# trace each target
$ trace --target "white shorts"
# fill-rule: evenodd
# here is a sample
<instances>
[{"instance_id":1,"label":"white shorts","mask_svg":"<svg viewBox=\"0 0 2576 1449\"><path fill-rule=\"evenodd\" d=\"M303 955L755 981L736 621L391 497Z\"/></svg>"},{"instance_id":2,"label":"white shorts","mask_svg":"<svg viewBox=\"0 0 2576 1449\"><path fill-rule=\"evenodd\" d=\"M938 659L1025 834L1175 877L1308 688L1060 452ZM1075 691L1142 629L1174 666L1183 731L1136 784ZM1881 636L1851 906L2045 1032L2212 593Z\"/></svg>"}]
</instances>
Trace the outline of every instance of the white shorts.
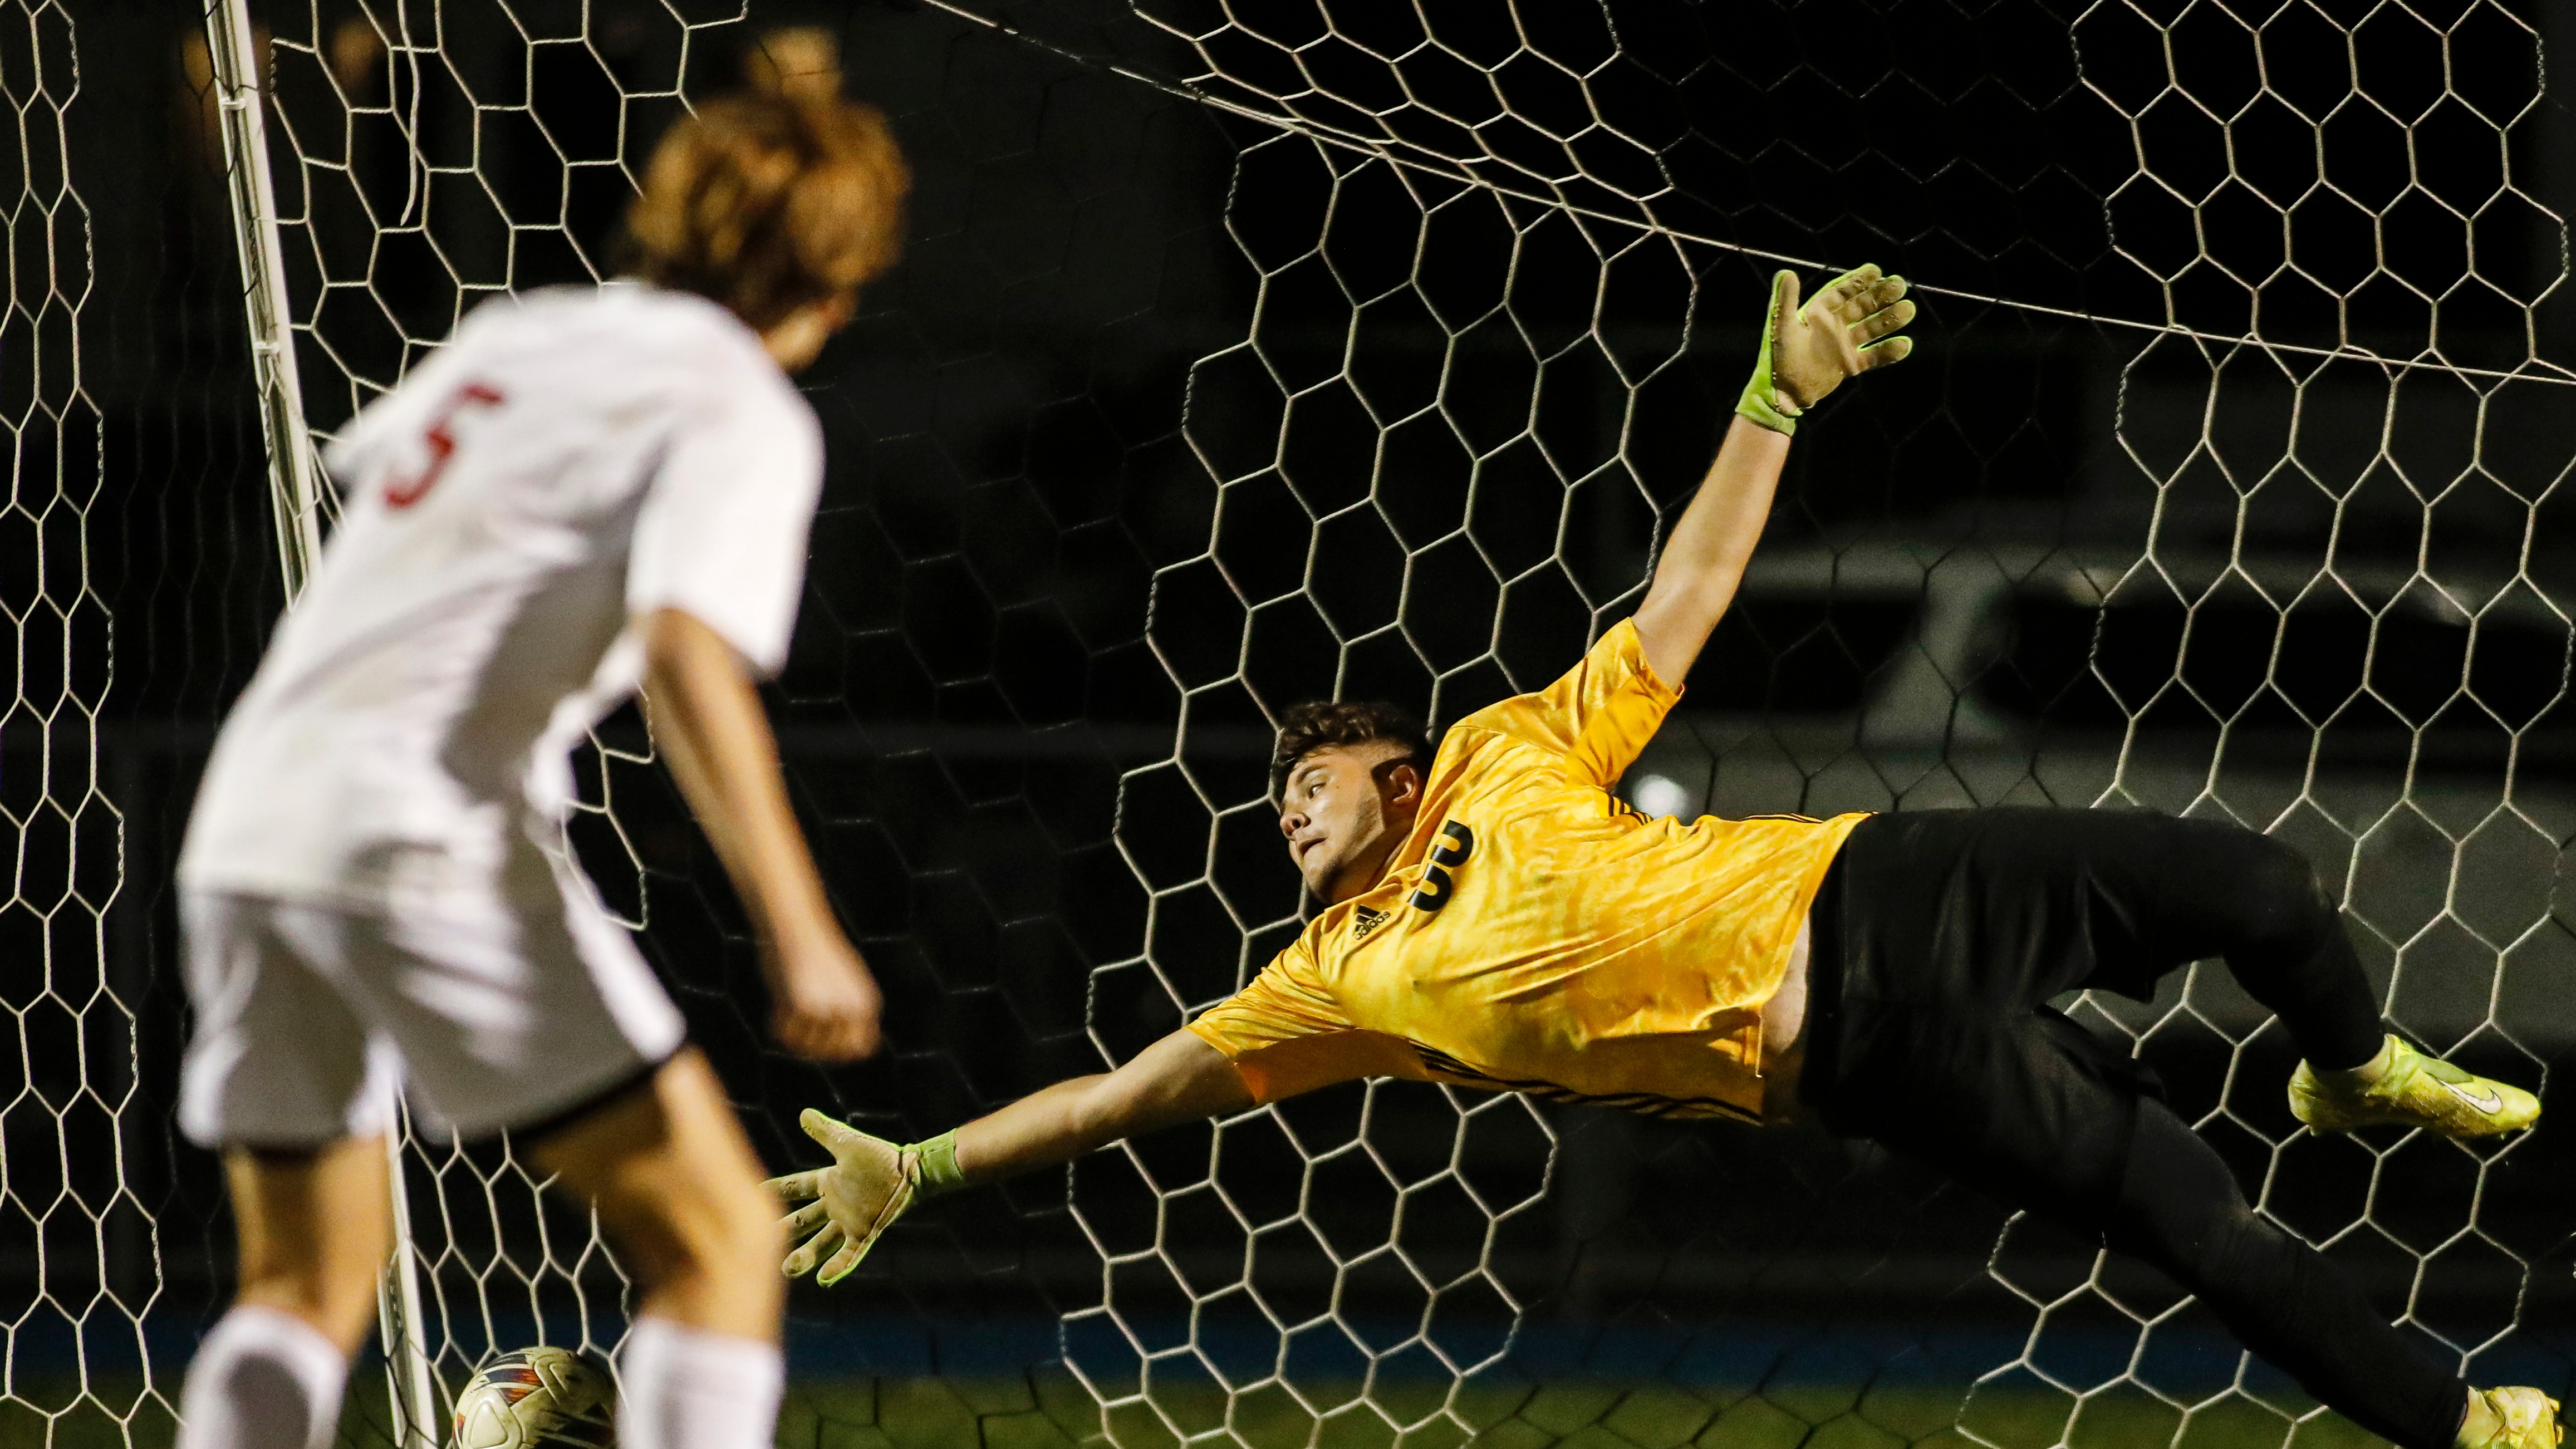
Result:
<instances>
[{"instance_id":1,"label":"white shorts","mask_svg":"<svg viewBox=\"0 0 2576 1449\"><path fill-rule=\"evenodd\" d=\"M434 907L361 907L196 889L183 894L187 985L197 1019L181 1074L179 1125L199 1145L301 1148L391 1130L396 1093L408 1079L415 1111L468 1137L549 1122L644 1077L683 1045L685 1024L623 928L605 915L568 861L527 850L506 886L478 896L444 895Z\"/></svg>"}]
</instances>

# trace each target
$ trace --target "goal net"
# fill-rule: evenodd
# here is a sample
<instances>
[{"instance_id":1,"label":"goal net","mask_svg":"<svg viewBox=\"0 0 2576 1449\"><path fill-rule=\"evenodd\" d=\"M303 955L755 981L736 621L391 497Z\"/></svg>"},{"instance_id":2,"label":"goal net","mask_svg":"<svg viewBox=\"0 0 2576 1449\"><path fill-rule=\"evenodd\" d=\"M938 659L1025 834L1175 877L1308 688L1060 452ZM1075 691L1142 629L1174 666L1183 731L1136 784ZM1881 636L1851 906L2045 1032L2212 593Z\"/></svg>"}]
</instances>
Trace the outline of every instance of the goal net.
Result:
<instances>
[{"instance_id":1,"label":"goal net","mask_svg":"<svg viewBox=\"0 0 2576 1449\"><path fill-rule=\"evenodd\" d=\"M812 1160L793 1118L809 1104L905 1139L1129 1054L1248 979L1299 925L1263 779L1270 722L1304 697L1393 697L1443 722L1556 675L1627 609L1730 413L1771 269L1882 264L1916 282L1922 347L1805 429L1746 591L1623 793L1649 813L1899 810L1995 802L2149 808L2236 820L2295 840L2333 883L2399 1030L2533 1087L2576 1031L2576 954L2565 915L2570 575L2557 484L2576 454L2562 219L2576 125L2543 91L2542 9L2493 3L1691 6L1678 3L710 5L614 0L313 0L235 9L251 66L229 72L191 13L158 33L179 225L121 214L93 263L77 195L114 185L114 152L81 140L73 12L20 4L0 32L0 88L20 122L0 384L16 450L2 602L19 644L0 800L21 863L3 916L20 1076L9 1112L7 1423L156 1442L224 1256L211 1177L170 1142L166 1066L177 1006L165 873L195 756L279 596L277 549L330 515L281 418L326 437L488 296L600 276L642 156L688 101L739 83L845 87L890 111L920 177L908 258L804 383L827 427L831 467L796 651L771 700L799 807L891 1002L884 1059L822 1073L764 1046L758 977L738 913L630 713L597 732L573 836L611 909L637 927L774 1165ZM2155 1276L1890 1158L1806 1131L1677 1126L1512 1098L1376 1082L1169 1134L916 1212L837 1290L797 1290L784 1444L1395 1445L2277 1444L2349 1435ZM2200 967L2153 1002L2072 1005L2146 1058L2271 1214L2355 1271L2376 1304L2482 1381L2567 1384L2570 1215L2536 1146L2307 1136L2280 1101L2292 1049L2219 969ZM406 1255L387 1292L389 1374L348 1431L415 1449L476 1363L527 1342L611 1349L632 1304L605 1244L511 1149L406 1141ZM122 337L81 279L114 265L113 310L242 318L235 242L280 298L214 359L138 322L158 350L55 359L43 336ZM196 476L252 479L194 556L155 551ZM228 78L263 85L268 197L241 185L243 119L220 106ZM85 510L118 490L123 565L83 584ZM81 368L114 368L152 398L84 423ZM149 1161L100 1163L79 1133L95 1117ZM213 400L188 414L143 383L184 378ZM191 426L229 441L152 449ZM155 822L120 855L115 820Z\"/></svg>"}]
</instances>

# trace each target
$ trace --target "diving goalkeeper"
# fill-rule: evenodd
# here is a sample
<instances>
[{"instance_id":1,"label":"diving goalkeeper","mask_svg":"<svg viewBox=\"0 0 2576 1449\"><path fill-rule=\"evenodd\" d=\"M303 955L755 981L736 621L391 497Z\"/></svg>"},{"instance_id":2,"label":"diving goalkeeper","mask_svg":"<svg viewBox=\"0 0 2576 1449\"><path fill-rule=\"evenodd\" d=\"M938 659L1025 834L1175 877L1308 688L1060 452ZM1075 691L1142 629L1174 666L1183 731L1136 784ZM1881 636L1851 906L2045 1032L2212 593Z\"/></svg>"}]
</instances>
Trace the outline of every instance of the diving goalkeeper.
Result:
<instances>
[{"instance_id":1,"label":"diving goalkeeper","mask_svg":"<svg viewBox=\"0 0 2576 1449\"><path fill-rule=\"evenodd\" d=\"M2381 1029L2376 1002L2330 899L2301 855L2277 840L2229 826L2129 812L2010 809L1678 822L1625 810L1610 790L1652 736L1735 592L1768 513L1799 417L1847 379L1907 356L1905 282L1864 266L1801 306L1795 275L1779 273L1755 370L1712 469L1675 529L1641 607L1550 687L1468 715L1432 751L1417 724L1391 705L1309 704L1288 711L1273 762L1282 834L1318 908L1302 934L1247 987L1110 1073L1062 1082L935 1139L898 1147L809 1111L804 1124L837 1161L772 1183L798 1209L786 1271L837 1281L916 1196L1055 1164L1127 1136L1377 1075L1610 1104L1663 1116L1772 1121L1803 1107L1836 1132L1868 1138L2151 1262L2209 1305L2242 1341L2330 1406L2407 1449L2547 1449L2559 1440L2554 1402L2532 1388L2471 1389L2392 1328L2329 1261L2252 1211L2227 1165L2161 1101L2134 1061L2045 1004L2075 987L2148 998L2166 972L2214 956L2283 1023L2305 1056L2288 1087L2297 1118L2321 1132L2385 1123L2474 1138L2528 1127L2540 1109L2532 1095L2424 1057Z\"/></svg>"}]
</instances>

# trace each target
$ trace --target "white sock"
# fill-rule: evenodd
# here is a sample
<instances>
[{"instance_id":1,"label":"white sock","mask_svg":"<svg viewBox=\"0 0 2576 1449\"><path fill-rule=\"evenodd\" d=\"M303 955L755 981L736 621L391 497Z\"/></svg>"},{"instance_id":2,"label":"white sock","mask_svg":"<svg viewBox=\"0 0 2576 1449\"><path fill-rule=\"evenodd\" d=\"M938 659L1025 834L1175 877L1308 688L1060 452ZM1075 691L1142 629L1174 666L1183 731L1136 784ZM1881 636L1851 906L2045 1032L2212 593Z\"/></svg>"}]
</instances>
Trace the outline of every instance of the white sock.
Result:
<instances>
[{"instance_id":1,"label":"white sock","mask_svg":"<svg viewBox=\"0 0 2576 1449\"><path fill-rule=\"evenodd\" d=\"M619 1449L770 1449L783 1385L783 1355L775 1344L696 1329L649 1315L636 1321L619 1356L621 1391L618 1428Z\"/></svg>"},{"instance_id":2,"label":"white sock","mask_svg":"<svg viewBox=\"0 0 2576 1449\"><path fill-rule=\"evenodd\" d=\"M324 1449L335 1437L348 1364L339 1348L304 1321L278 1309L236 1304L200 1344L186 1376L176 1449Z\"/></svg>"}]
</instances>

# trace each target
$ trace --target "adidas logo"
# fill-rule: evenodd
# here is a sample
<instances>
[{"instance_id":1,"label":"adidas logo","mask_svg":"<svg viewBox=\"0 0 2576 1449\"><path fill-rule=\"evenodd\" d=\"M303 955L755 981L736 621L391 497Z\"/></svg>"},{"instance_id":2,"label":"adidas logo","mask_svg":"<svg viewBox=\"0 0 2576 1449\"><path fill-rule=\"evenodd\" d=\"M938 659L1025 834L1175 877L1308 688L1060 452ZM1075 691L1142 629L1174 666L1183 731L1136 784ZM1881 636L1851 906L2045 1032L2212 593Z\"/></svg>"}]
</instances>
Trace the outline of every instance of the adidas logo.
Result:
<instances>
[{"instance_id":1,"label":"adidas logo","mask_svg":"<svg viewBox=\"0 0 2576 1449\"><path fill-rule=\"evenodd\" d=\"M1376 910L1364 906L1357 908L1352 935L1354 944L1365 941L1370 935L1391 918L1391 912Z\"/></svg>"}]
</instances>

